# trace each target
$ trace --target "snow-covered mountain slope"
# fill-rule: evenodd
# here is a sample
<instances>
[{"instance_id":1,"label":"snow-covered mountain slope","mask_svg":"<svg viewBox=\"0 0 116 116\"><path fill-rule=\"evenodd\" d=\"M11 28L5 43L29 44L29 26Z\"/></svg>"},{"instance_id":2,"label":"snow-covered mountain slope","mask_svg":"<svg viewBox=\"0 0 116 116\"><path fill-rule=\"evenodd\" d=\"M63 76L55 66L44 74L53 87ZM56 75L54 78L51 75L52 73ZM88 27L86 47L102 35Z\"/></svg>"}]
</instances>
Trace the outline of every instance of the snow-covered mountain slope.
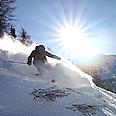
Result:
<instances>
[{"instance_id":1,"label":"snow-covered mountain slope","mask_svg":"<svg viewBox=\"0 0 116 116\"><path fill-rule=\"evenodd\" d=\"M99 54L101 55L94 56L93 59L87 62L84 62L79 64L81 69L85 72L93 76L93 78L98 78L102 79L115 78L116 74L116 55L107 55Z\"/></svg>"},{"instance_id":2,"label":"snow-covered mountain slope","mask_svg":"<svg viewBox=\"0 0 116 116\"><path fill-rule=\"evenodd\" d=\"M21 53L17 53L13 54L11 52L7 52L1 49L0 54L0 116L84 116L116 116L116 95L103 89L96 87L92 81L92 77L84 73L79 69L66 61L61 61L51 60L50 64L52 67L52 69L46 70L43 76L44 77L34 76L37 72L36 68L32 65L33 66L29 66L26 64L17 63L20 62L18 61L26 63L27 57L27 55ZM56 79L54 83L51 82L52 79ZM8 62L9 60L12 61L17 61L15 62Z\"/></svg>"}]
</instances>

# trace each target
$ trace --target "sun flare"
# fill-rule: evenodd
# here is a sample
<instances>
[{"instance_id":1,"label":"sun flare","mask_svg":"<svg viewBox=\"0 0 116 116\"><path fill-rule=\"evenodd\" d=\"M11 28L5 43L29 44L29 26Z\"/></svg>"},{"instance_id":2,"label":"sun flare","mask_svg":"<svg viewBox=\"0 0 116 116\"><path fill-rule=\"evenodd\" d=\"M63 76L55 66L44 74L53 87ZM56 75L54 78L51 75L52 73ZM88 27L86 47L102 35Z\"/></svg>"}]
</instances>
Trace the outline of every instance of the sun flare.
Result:
<instances>
[{"instance_id":1,"label":"sun flare","mask_svg":"<svg viewBox=\"0 0 116 116\"><path fill-rule=\"evenodd\" d=\"M58 37L57 39L59 43L61 46L62 48L63 46L64 51L69 52L69 53L72 57L79 56L86 56L90 57L91 55L91 57L95 55L95 51L94 53L92 47L93 47L91 42L90 41L87 36L88 36L88 33L86 33L81 29L76 26L68 26L66 27L62 27L58 33Z\"/></svg>"}]
</instances>

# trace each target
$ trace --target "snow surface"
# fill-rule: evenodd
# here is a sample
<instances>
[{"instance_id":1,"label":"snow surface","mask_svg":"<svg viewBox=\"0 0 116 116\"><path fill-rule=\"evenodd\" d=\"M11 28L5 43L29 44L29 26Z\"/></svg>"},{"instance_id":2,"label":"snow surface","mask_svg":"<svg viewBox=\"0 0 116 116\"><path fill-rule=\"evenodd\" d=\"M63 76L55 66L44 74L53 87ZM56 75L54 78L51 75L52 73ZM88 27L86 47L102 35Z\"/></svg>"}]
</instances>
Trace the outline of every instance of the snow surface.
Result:
<instances>
[{"instance_id":1,"label":"snow surface","mask_svg":"<svg viewBox=\"0 0 116 116\"><path fill-rule=\"evenodd\" d=\"M92 76L88 75L83 72L78 68L72 64L67 61L61 60L63 61L52 60L54 59L48 59L49 63L50 64L52 68L45 71L44 75L42 77L36 76L37 70L33 65L29 66L25 64L15 63L17 62L22 62L26 63L29 51L31 51L33 47L27 48L29 47L25 47L19 43L17 42L19 41L14 42L10 40L7 37L7 41L11 41L9 43L9 47L5 47L6 43L6 39L4 40L0 40L1 45L0 43L0 99L0 116L84 116L116 116L116 95L110 92L100 88L94 85L92 81ZM51 83L52 79L56 79L54 83ZM17 61L14 63L12 62L7 62L10 61ZM61 93L57 93L58 90ZM49 95L51 95L51 100L49 96ZM35 92L34 91L34 90L39 90ZM15 47L15 44L19 44L17 45ZM22 49L24 51L21 53ZM36 93L39 91L41 93ZM50 94L51 91L52 94Z\"/></svg>"}]
</instances>

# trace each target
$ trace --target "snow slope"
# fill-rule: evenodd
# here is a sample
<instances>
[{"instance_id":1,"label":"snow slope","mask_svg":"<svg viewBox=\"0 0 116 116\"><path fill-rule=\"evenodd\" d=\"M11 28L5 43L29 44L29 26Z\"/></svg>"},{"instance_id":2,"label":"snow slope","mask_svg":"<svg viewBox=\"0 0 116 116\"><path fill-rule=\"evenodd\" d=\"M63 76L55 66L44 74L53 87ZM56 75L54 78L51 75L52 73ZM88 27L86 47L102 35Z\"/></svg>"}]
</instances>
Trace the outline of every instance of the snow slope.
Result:
<instances>
[{"instance_id":1,"label":"snow slope","mask_svg":"<svg viewBox=\"0 0 116 116\"><path fill-rule=\"evenodd\" d=\"M7 61L18 61L26 63L27 57L28 56L24 53L19 53L19 51L15 50L15 52L6 48L5 49L1 47L0 54L0 116L84 116L116 116L116 95L112 93L98 87L96 87L92 81L92 77L84 73L79 69L73 65L66 61L61 61L53 60L49 59L50 64L52 67L52 69L46 70L43 76L44 77L34 76L37 72L36 68L33 65L31 66L24 64L9 62ZM50 81L53 79L57 80L53 83ZM21 47L21 45L18 46ZM3 51L6 50L8 51Z\"/></svg>"}]
</instances>

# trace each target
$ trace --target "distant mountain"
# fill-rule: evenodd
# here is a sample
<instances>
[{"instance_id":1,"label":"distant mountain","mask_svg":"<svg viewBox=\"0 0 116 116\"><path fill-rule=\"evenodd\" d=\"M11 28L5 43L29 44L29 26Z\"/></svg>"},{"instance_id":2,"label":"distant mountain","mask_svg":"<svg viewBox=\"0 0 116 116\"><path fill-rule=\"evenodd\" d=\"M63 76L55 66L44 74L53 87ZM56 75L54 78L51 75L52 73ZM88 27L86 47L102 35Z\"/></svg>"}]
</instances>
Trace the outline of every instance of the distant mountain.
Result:
<instances>
[{"instance_id":1,"label":"distant mountain","mask_svg":"<svg viewBox=\"0 0 116 116\"><path fill-rule=\"evenodd\" d=\"M92 76L94 78L93 80L96 85L105 89L113 92L116 93L116 55L105 55L101 54L96 56L95 56L92 61L86 62L79 64L80 69Z\"/></svg>"},{"instance_id":2,"label":"distant mountain","mask_svg":"<svg viewBox=\"0 0 116 116\"><path fill-rule=\"evenodd\" d=\"M86 62L84 62L78 65L81 69L82 70L87 73L89 74L94 78L100 78L104 79L114 77L116 76L116 55L105 55L101 54L96 56L90 61Z\"/></svg>"}]
</instances>

